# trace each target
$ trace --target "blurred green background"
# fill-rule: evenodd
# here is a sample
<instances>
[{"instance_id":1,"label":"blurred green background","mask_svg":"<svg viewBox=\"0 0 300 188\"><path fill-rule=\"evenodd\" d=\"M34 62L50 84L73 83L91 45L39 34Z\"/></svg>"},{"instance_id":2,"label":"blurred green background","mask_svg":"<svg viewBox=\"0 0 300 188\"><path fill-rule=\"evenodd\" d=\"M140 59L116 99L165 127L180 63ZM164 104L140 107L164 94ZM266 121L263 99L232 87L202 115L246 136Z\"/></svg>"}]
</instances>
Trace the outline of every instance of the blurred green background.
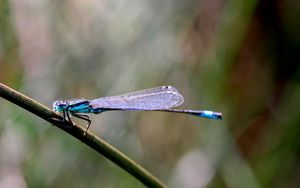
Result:
<instances>
[{"instance_id":1,"label":"blurred green background","mask_svg":"<svg viewBox=\"0 0 300 188\"><path fill-rule=\"evenodd\" d=\"M100 115L92 115L92 126L90 130L116 147L143 166L171 187L186 188L217 187L243 188L270 187L298 187L300 183L300 107L299 66L300 40L300 2L283 0L240 1L234 0L187 0L149 1L145 0L119 1L94 0L88 1L54 1L39 0L35 1L1 0L0 5L0 82L5 84L51 107L53 100L79 98L96 98L104 96L113 95L164 85L171 85L177 88L185 98L184 108L222 111L225 119L221 121L207 120L191 116L158 112L107 112ZM140 182L112 163L75 139L30 113L0 98L0 187L144 187Z\"/></svg>"}]
</instances>

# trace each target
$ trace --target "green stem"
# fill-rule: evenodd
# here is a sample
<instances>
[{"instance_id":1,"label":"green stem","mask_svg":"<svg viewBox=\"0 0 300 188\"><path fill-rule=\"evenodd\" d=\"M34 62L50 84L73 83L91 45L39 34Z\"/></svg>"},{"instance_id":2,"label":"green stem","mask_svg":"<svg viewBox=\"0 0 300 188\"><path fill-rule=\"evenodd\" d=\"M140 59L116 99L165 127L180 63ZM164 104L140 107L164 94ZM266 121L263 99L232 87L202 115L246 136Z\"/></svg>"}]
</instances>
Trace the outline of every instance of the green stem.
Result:
<instances>
[{"instance_id":1,"label":"green stem","mask_svg":"<svg viewBox=\"0 0 300 188\"><path fill-rule=\"evenodd\" d=\"M95 150L116 164L135 177L145 185L149 187L167 187L162 182L142 167L127 156L103 140L96 136L88 132L84 136L84 129L76 125L70 127L70 122L62 122L62 116L56 113L45 106L26 96L0 83L0 96L17 105L27 110L40 117L61 129L68 133L87 145Z\"/></svg>"}]
</instances>

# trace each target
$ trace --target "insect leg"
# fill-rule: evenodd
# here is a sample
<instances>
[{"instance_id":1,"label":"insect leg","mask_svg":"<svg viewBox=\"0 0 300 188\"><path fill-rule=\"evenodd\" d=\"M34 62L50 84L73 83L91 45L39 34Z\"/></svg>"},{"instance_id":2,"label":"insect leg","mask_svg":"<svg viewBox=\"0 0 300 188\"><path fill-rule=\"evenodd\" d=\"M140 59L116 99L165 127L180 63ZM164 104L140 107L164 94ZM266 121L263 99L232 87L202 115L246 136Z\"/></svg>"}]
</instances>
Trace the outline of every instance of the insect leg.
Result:
<instances>
[{"instance_id":1,"label":"insect leg","mask_svg":"<svg viewBox=\"0 0 300 188\"><path fill-rule=\"evenodd\" d=\"M63 116L65 121L66 119L71 123L72 127L74 125L70 117L70 115L68 111L63 111Z\"/></svg>"},{"instance_id":2,"label":"insect leg","mask_svg":"<svg viewBox=\"0 0 300 188\"><path fill-rule=\"evenodd\" d=\"M82 114L71 114L76 117L84 120L88 122L86 129L84 133L84 136L86 134L91 124L91 120L90 120L88 115Z\"/></svg>"}]
</instances>

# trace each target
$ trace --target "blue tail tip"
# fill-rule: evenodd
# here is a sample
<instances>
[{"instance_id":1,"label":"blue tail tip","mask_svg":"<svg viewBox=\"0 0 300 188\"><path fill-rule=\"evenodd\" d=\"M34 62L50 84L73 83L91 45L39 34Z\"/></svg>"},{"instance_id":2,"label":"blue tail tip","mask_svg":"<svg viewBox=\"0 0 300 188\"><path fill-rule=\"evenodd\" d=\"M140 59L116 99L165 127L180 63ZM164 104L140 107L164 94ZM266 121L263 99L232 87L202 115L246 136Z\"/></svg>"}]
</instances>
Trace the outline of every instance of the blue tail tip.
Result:
<instances>
[{"instance_id":1,"label":"blue tail tip","mask_svg":"<svg viewBox=\"0 0 300 188\"><path fill-rule=\"evenodd\" d=\"M203 112L202 116L210 119L223 119L222 114L221 112L206 111L203 111Z\"/></svg>"}]
</instances>

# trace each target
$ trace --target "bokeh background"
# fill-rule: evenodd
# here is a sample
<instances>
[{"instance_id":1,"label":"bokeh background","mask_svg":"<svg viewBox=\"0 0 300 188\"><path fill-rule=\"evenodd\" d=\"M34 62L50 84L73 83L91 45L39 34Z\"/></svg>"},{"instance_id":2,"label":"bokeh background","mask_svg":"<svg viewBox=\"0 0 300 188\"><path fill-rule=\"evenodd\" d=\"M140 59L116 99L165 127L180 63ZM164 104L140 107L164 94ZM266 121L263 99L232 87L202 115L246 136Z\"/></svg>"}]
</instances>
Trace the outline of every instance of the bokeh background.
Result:
<instances>
[{"instance_id":1,"label":"bokeh background","mask_svg":"<svg viewBox=\"0 0 300 188\"><path fill-rule=\"evenodd\" d=\"M300 50L300 1L276 0L245 1L231 0L178 0L156 1L145 0L121 1L95 0L86 1L76 0L53 1L47 0L1 0L0 5L0 81L50 107L56 99L91 98L119 94L164 85L171 85L177 88L186 99L182 108L215 110L223 112L224 120L220 121L208 120L186 115L157 112L108 112L98 115L92 115L92 126L90 130L116 147L143 166L171 187L199 188L204 187L228 187L232 188L249 187L298 187L300 183L300 86L299 58ZM0 187L144 187L141 183L114 164L70 136L34 115L0 98Z\"/></svg>"}]
</instances>

